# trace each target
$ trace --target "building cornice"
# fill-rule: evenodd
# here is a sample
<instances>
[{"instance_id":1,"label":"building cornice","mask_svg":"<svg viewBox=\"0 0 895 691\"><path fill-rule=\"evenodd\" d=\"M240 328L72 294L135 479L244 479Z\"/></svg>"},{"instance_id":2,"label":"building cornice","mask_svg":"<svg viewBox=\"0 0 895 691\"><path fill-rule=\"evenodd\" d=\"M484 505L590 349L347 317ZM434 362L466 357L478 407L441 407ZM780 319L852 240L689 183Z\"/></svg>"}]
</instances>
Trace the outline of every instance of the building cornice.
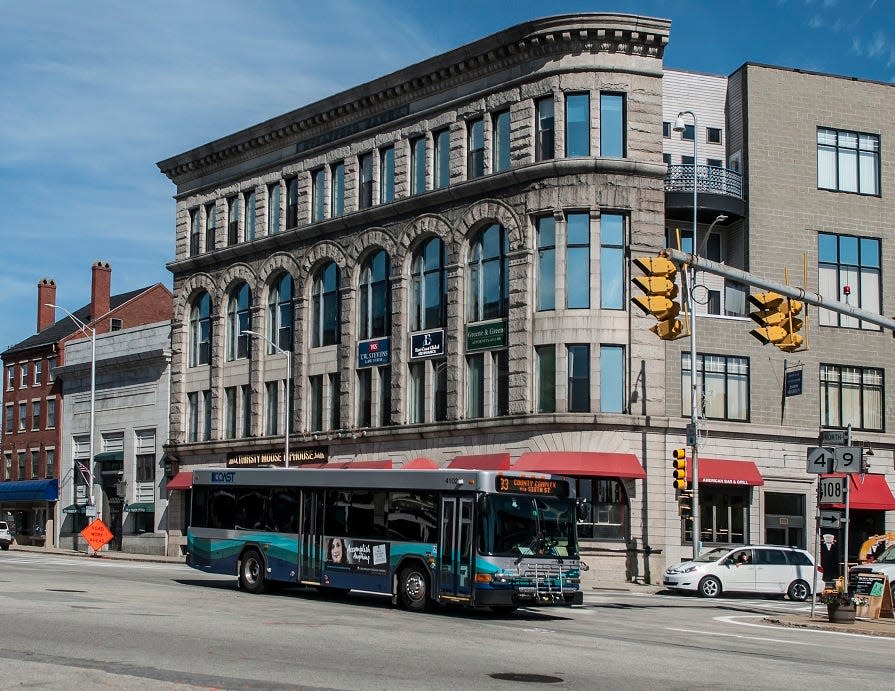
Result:
<instances>
[{"instance_id":1,"label":"building cornice","mask_svg":"<svg viewBox=\"0 0 895 691\"><path fill-rule=\"evenodd\" d=\"M349 126L363 120L376 122L376 114L388 119L400 117L409 102L475 79L482 75L535 58L563 53L578 54L583 52L634 55L661 60L669 35L670 22L664 19L618 14L589 13L555 16L524 23L329 97L158 163L160 171L177 184L201 176L204 172L250 158L271 148L280 147L294 139L311 139L324 133L346 127L347 136L354 133Z\"/></svg>"}]
</instances>

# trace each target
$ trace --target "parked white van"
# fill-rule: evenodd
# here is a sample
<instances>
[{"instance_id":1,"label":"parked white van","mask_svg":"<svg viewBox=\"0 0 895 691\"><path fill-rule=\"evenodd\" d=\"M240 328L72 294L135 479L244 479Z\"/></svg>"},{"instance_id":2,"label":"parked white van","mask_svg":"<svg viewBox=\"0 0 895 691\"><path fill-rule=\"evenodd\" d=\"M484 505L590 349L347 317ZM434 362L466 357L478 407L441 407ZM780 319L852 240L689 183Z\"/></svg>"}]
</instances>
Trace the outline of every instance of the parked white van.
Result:
<instances>
[{"instance_id":1,"label":"parked white van","mask_svg":"<svg viewBox=\"0 0 895 691\"><path fill-rule=\"evenodd\" d=\"M13 540L11 532L8 523L4 521L0 521L0 549L4 550L8 550Z\"/></svg>"},{"instance_id":2,"label":"parked white van","mask_svg":"<svg viewBox=\"0 0 895 691\"><path fill-rule=\"evenodd\" d=\"M695 591L702 597L715 598L723 592L754 593L773 595L788 595L791 600L804 601L814 592L815 568L811 555L805 550L787 547L767 545L750 545L736 548L725 547L715 548L702 553L695 559L667 568L662 585L674 590ZM823 584L822 569L817 568L817 583Z\"/></svg>"}]
</instances>

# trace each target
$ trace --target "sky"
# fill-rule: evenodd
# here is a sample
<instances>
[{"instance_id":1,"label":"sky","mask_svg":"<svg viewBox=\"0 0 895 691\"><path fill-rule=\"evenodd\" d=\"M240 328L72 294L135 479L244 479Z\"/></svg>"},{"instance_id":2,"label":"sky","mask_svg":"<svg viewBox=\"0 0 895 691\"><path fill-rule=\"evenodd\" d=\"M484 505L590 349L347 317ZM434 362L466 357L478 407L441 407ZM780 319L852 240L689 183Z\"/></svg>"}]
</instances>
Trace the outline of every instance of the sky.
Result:
<instances>
[{"instance_id":1,"label":"sky","mask_svg":"<svg viewBox=\"0 0 895 691\"><path fill-rule=\"evenodd\" d=\"M296 0L33 0L0 0L0 209L0 252L5 270L0 275L0 351L36 333L37 281L51 277L57 284L56 303L73 311L89 302L91 266L96 259L111 262L113 295L171 280L166 265L174 256L174 185L158 171L157 162L343 90L530 19L572 12L617 12L667 18L672 22L664 66L726 76L748 61L895 83L895 13L888 0L742 0L736 3L713 0L611 0L605 4L571 1L340 0L314 3Z\"/></svg>"}]
</instances>

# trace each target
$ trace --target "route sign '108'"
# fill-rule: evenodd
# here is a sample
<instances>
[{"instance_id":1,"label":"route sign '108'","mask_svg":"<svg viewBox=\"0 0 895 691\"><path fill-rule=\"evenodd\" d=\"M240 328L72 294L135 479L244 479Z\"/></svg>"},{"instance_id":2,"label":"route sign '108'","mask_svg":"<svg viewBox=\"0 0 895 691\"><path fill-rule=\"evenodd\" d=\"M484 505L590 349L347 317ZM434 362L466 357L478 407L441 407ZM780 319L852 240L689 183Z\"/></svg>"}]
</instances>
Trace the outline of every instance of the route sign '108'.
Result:
<instances>
[{"instance_id":1,"label":"route sign '108'","mask_svg":"<svg viewBox=\"0 0 895 691\"><path fill-rule=\"evenodd\" d=\"M831 478L819 478L819 502L822 504L839 504L844 503L845 499L847 477L835 477Z\"/></svg>"}]
</instances>

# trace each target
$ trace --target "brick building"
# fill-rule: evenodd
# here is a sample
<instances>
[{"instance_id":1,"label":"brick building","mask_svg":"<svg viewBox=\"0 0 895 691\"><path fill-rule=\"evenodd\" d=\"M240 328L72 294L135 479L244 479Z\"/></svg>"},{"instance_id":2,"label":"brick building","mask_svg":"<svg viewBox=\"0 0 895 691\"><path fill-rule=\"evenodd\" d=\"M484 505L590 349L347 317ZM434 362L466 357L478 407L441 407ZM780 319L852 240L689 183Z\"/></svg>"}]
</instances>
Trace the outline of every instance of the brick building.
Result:
<instances>
[{"instance_id":1,"label":"brick building","mask_svg":"<svg viewBox=\"0 0 895 691\"><path fill-rule=\"evenodd\" d=\"M47 536L56 535L59 479L74 473L71 467L61 468L63 433L62 389L54 371L65 364L65 349L68 344L88 337L92 330L100 334L171 318L171 291L161 284L111 296L111 265L98 260L92 267L90 303L56 320L56 283L51 279L42 279L37 286L37 332L3 352L4 381L3 466L0 471L0 514L16 524L18 541L44 544Z\"/></svg>"},{"instance_id":2,"label":"brick building","mask_svg":"<svg viewBox=\"0 0 895 691\"><path fill-rule=\"evenodd\" d=\"M171 455L181 462L176 488L188 490L190 468L274 458L283 443L282 405L289 408L293 462L316 456L336 463L387 459L398 468L422 456L448 466L458 455L471 465L550 471L572 476L587 502L579 524L584 558L608 578L658 580L664 567L693 550L687 522L680 519L670 477L671 450L682 445L689 416L689 354L683 342L662 342L649 332L650 320L629 307L630 257L653 254L691 226L693 165L699 172L698 233L708 233L707 252L745 270L774 273L819 238L810 210L822 198L828 213L845 205L848 233L886 235L882 226L855 231L866 213L882 213L887 195L837 195L818 189L817 138L828 129L869 133L887 143L891 122L845 124L850 89L889 104L892 87L819 76L842 104L837 124L817 96L798 115L769 109L791 86L768 75L812 79L803 73L746 65L729 78L665 70L662 60L670 29L665 20L610 14L579 14L530 21L158 163L177 188L172 357ZM806 380L804 397L780 404L781 358L748 337L747 287L703 276L705 304L698 309L701 338L696 364L704 419L706 545L772 541L807 544L814 503L804 465L805 444L816 442L820 427L848 424L818 404L839 364L800 352ZM881 333L836 326L832 339L861 348L868 368L887 369ZM863 439L891 460L890 412ZM766 132L791 119L816 138L793 151L794 133ZM697 122L681 139L670 125L680 110L694 111ZM798 164L776 156L785 142ZM781 175L790 186L782 196L773 180ZM798 522L803 533L771 532ZM788 216L786 234L768 225ZM285 349L291 359L292 381L286 381ZM892 191L890 171L878 181ZM889 523L882 509L871 520ZM785 203L805 207L783 213ZM776 96L754 93L767 86Z\"/></svg>"}]
</instances>

